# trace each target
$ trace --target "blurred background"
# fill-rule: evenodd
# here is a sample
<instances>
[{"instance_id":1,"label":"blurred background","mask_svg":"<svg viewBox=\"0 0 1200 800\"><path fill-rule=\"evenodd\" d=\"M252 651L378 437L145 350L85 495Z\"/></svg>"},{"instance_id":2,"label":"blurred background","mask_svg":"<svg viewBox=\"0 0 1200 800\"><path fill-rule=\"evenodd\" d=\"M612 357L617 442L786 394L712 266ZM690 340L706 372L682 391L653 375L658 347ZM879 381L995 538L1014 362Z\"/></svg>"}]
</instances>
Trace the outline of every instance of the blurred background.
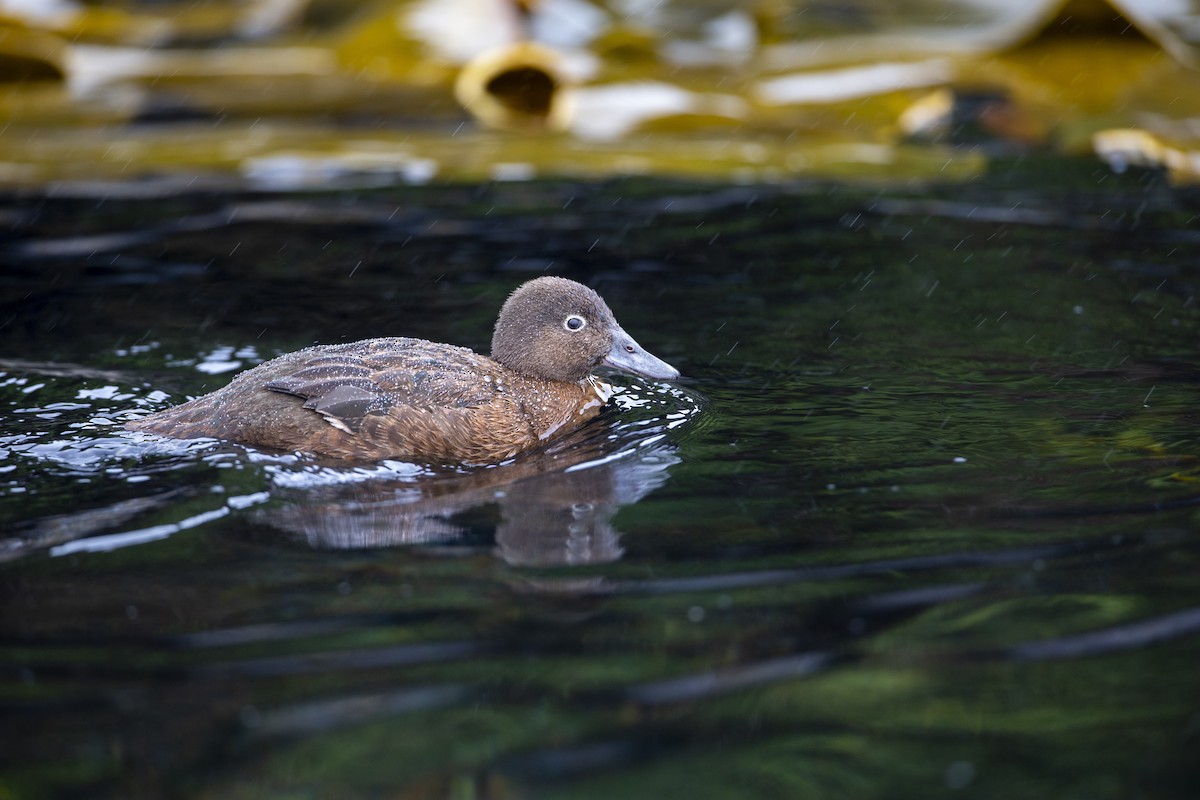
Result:
<instances>
[{"instance_id":1,"label":"blurred background","mask_svg":"<svg viewBox=\"0 0 1200 800\"><path fill-rule=\"evenodd\" d=\"M797 176L948 177L978 175L996 154L1037 150L1096 154L1118 169L1132 163L1164 168L1176 182L1200 180L1200 4L1194 1L996 0L664 2L624 0L0 0L0 186L89 179L230 181L273 190L348 183L655 173L762 182Z\"/></svg>"}]
</instances>

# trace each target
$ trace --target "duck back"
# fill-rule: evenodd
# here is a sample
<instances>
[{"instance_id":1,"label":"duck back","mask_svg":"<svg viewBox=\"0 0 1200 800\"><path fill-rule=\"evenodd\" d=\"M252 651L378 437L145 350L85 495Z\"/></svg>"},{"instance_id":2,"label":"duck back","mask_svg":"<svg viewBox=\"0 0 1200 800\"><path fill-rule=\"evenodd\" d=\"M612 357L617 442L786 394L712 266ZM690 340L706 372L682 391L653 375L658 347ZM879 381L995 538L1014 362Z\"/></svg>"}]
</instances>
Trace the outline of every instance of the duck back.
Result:
<instances>
[{"instance_id":1,"label":"duck back","mask_svg":"<svg viewBox=\"0 0 1200 800\"><path fill-rule=\"evenodd\" d=\"M409 338L380 338L345 344L317 346L284 355L239 374L225 388L131 423L128 427L178 438L212 437L279 451L303 451L334 458L369 461L391 458L439 463L494 464L540 446L552 436L566 432L598 414L604 398L590 384L549 380L522 375L466 348Z\"/></svg>"}]
</instances>

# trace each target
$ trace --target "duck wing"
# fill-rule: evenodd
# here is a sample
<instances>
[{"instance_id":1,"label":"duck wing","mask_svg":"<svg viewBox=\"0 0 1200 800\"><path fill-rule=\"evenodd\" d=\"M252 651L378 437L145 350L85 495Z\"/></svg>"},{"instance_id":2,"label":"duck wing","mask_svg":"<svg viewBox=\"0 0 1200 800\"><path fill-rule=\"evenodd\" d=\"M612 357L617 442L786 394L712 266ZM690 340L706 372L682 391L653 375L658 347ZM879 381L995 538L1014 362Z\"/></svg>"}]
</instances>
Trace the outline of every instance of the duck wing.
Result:
<instances>
[{"instance_id":1,"label":"duck wing","mask_svg":"<svg viewBox=\"0 0 1200 800\"><path fill-rule=\"evenodd\" d=\"M480 408L494 401L501 383L500 368L495 362L466 348L409 338L385 338L309 349L295 369L262 384L266 390L293 395L304 399L303 407L319 413L331 426L350 433L359 433L368 417L382 415L402 418L405 413L432 414L441 417L454 410Z\"/></svg>"},{"instance_id":2,"label":"duck wing","mask_svg":"<svg viewBox=\"0 0 1200 800\"><path fill-rule=\"evenodd\" d=\"M595 395L578 384L553 384L521 376L468 349L416 339L392 338L314 347L277 357L242 373L222 389L129 423L130 428L180 438L212 437L282 451L302 451L335 458L361 461L401 458L448 464L495 464L541 445L548 436L560 434L596 415L600 404Z\"/></svg>"},{"instance_id":3,"label":"duck wing","mask_svg":"<svg viewBox=\"0 0 1200 800\"><path fill-rule=\"evenodd\" d=\"M539 444L539 438L522 404L505 391L505 382L516 378L491 359L464 348L416 339L390 338L303 350L286 369L274 372L261 388L304 399L301 409L317 413L328 425L317 431L306 426L303 437L289 447L341 458L371 459L400 457L459 464L497 463Z\"/></svg>"}]
</instances>

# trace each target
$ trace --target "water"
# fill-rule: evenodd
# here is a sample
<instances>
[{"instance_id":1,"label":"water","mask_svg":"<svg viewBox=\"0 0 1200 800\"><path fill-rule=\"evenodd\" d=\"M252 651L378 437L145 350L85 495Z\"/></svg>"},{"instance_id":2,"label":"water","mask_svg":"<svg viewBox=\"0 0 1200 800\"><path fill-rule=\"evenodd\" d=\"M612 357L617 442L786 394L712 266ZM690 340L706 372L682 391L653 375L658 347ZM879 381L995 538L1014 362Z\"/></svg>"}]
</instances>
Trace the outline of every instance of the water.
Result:
<instances>
[{"instance_id":1,"label":"water","mask_svg":"<svg viewBox=\"0 0 1200 800\"><path fill-rule=\"evenodd\" d=\"M1194 797L1200 732L1200 443L1197 439L1199 197L1144 173L1116 178L1092 162L1008 162L977 183L947 186L709 186L648 180L443 186L288 195L209 194L107 197L89 187L0 198L4 221L0 453L2 695L0 794L19 797L690 797ZM544 270L586 281L603 293L627 331L686 375L675 387L622 377L615 407L555 452L486 471L433 470L397 462L351 469L214 442L174 443L122 431L119 421L222 385L240 368L310 343L407 334L486 349L495 312L513 286Z\"/></svg>"}]
</instances>

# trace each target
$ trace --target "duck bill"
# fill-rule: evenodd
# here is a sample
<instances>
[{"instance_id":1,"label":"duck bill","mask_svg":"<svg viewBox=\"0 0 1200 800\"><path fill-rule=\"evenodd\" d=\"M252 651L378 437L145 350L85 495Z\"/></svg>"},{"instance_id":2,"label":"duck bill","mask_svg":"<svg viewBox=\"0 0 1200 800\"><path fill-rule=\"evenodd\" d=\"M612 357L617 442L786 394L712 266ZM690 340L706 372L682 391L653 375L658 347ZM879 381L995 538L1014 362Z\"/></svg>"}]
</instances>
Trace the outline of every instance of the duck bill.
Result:
<instances>
[{"instance_id":1,"label":"duck bill","mask_svg":"<svg viewBox=\"0 0 1200 800\"><path fill-rule=\"evenodd\" d=\"M603 359L602 364L620 370L656 380L672 380L678 378L680 374L678 370L647 351L622 329L617 327L613 336L613 345L607 356Z\"/></svg>"}]
</instances>

